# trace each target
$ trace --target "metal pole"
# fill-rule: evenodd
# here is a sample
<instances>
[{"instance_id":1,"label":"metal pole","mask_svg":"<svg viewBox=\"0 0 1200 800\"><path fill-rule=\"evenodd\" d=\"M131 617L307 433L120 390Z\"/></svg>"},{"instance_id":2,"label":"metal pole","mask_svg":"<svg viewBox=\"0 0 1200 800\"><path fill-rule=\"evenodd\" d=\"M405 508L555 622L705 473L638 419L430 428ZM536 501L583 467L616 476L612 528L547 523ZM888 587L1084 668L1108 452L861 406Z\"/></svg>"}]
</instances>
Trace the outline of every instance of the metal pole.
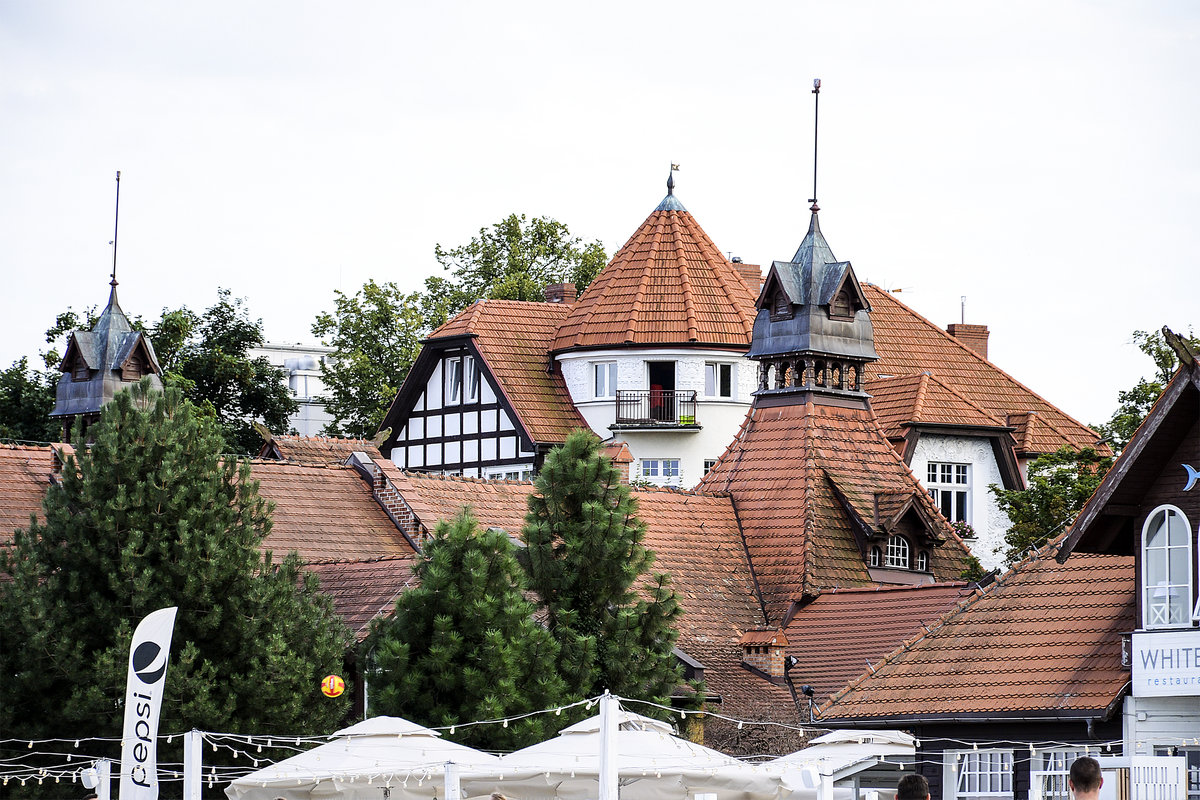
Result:
<instances>
[{"instance_id":1,"label":"metal pole","mask_svg":"<svg viewBox=\"0 0 1200 800\"><path fill-rule=\"evenodd\" d=\"M113 263L112 269L111 280L113 286L117 285L116 277L117 255L117 240L119 224L119 193L120 171L116 171L116 181L117 185L116 192L116 201L114 215Z\"/></svg>"},{"instance_id":2,"label":"metal pole","mask_svg":"<svg viewBox=\"0 0 1200 800\"><path fill-rule=\"evenodd\" d=\"M193 730L184 734L184 775L183 800L201 800L202 794L202 754L203 734L199 731Z\"/></svg>"},{"instance_id":3,"label":"metal pole","mask_svg":"<svg viewBox=\"0 0 1200 800\"><path fill-rule=\"evenodd\" d=\"M598 800L618 800L618 784L615 699L607 689L600 699L600 728L599 785Z\"/></svg>"},{"instance_id":4,"label":"metal pole","mask_svg":"<svg viewBox=\"0 0 1200 800\"><path fill-rule=\"evenodd\" d=\"M809 201L815 205L817 202L817 172L818 158L817 139L819 127L818 123L819 117L819 95L821 83L820 78L813 80L814 108L814 143L813 196Z\"/></svg>"}]
</instances>

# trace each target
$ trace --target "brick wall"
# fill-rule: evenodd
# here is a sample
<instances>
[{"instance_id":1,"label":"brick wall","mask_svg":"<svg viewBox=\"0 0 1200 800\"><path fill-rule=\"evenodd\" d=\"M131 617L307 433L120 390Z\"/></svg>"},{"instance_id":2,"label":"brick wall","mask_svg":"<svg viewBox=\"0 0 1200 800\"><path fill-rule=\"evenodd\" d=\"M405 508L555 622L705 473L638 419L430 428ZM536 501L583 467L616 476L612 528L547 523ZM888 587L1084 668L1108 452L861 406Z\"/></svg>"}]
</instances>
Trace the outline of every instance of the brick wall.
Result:
<instances>
[{"instance_id":1,"label":"brick wall","mask_svg":"<svg viewBox=\"0 0 1200 800\"><path fill-rule=\"evenodd\" d=\"M989 331L986 325L964 324L952 324L947 325L947 332L981 356L986 359L988 355L988 349Z\"/></svg>"},{"instance_id":2,"label":"brick wall","mask_svg":"<svg viewBox=\"0 0 1200 800\"><path fill-rule=\"evenodd\" d=\"M784 677L784 670L785 648L778 645L743 645L743 662L773 677Z\"/></svg>"}]
</instances>

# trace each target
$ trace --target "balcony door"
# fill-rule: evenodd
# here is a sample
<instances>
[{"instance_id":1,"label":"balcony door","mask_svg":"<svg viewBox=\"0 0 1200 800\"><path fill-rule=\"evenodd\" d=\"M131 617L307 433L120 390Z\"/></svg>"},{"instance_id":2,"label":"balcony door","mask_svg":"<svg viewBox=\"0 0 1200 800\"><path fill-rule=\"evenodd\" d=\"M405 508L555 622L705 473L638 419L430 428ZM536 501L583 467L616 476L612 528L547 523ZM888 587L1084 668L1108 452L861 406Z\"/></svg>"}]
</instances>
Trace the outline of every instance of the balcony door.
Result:
<instances>
[{"instance_id":1,"label":"balcony door","mask_svg":"<svg viewBox=\"0 0 1200 800\"><path fill-rule=\"evenodd\" d=\"M647 367L649 390L650 418L662 422L675 422L677 417L675 383L676 361L647 361Z\"/></svg>"}]
</instances>

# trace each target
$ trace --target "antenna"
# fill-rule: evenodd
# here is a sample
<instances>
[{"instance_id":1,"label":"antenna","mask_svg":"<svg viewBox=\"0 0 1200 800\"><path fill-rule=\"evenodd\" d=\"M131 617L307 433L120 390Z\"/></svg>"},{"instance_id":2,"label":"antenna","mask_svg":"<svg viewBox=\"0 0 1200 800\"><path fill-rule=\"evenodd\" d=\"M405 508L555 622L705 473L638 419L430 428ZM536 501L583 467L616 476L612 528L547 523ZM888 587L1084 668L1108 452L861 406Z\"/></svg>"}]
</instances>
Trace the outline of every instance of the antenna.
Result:
<instances>
[{"instance_id":1,"label":"antenna","mask_svg":"<svg viewBox=\"0 0 1200 800\"><path fill-rule=\"evenodd\" d=\"M120 171L116 171L116 204L114 214L114 238L112 243L113 247L113 261L110 285L114 287L118 285L116 278L117 252L117 237L119 221L119 193Z\"/></svg>"},{"instance_id":2,"label":"antenna","mask_svg":"<svg viewBox=\"0 0 1200 800\"><path fill-rule=\"evenodd\" d=\"M962 324L965 324L965 308L966 296L960 296L960 308L961 318L960 320Z\"/></svg>"},{"instance_id":3,"label":"antenna","mask_svg":"<svg viewBox=\"0 0 1200 800\"><path fill-rule=\"evenodd\" d=\"M822 81L818 78L814 78L812 93L814 96L814 152L813 185L813 197L809 199L812 204L811 211L815 212L819 210L817 206L817 153L818 135L819 127L818 123L819 117L819 94Z\"/></svg>"}]
</instances>

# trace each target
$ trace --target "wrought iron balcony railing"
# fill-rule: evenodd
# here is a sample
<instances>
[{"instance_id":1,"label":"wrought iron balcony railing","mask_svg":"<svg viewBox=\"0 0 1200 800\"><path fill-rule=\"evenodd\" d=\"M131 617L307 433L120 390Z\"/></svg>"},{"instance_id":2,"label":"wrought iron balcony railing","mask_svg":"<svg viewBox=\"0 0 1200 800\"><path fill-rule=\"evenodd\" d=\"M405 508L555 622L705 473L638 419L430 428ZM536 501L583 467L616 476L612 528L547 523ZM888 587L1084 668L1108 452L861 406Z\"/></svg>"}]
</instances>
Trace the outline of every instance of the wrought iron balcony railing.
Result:
<instances>
[{"instance_id":1,"label":"wrought iron balcony railing","mask_svg":"<svg viewBox=\"0 0 1200 800\"><path fill-rule=\"evenodd\" d=\"M696 391L672 391L651 389L632 391L618 390L616 394L616 425L673 426L693 426L697 425L696 414Z\"/></svg>"}]
</instances>

